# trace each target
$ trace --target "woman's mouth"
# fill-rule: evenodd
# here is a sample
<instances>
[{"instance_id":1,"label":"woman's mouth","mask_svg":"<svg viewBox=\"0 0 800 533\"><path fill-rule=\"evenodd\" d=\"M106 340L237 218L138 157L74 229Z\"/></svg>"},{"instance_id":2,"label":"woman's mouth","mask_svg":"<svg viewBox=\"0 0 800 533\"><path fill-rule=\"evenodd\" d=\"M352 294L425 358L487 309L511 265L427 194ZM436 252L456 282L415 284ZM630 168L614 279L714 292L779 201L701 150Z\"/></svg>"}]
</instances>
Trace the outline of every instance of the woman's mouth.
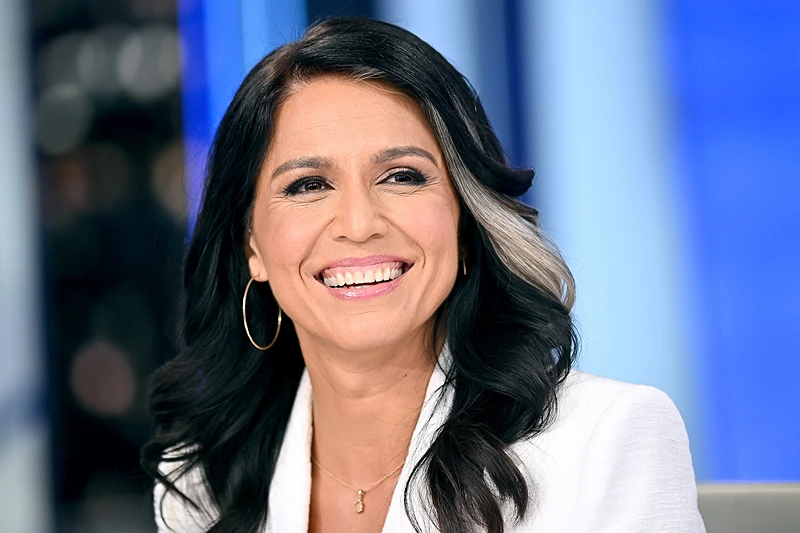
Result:
<instances>
[{"instance_id":1,"label":"woman's mouth","mask_svg":"<svg viewBox=\"0 0 800 533\"><path fill-rule=\"evenodd\" d=\"M378 285L390 282L405 274L413 265L400 261L388 261L371 265L359 266L336 267L323 270L316 276L319 281L329 287L335 289L365 286Z\"/></svg>"}]
</instances>

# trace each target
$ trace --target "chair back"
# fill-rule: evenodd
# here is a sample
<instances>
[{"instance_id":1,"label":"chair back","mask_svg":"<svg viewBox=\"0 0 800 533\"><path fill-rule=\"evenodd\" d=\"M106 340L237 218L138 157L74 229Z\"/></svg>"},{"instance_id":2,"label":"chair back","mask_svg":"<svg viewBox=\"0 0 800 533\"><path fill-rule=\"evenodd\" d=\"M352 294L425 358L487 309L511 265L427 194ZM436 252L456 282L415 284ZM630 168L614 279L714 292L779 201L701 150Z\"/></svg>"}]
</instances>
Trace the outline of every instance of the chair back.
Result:
<instances>
[{"instance_id":1,"label":"chair back","mask_svg":"<svg viewBox=\"0 0 800 533\"><path fill-rule=\"evenodd\" d=\"M758 484L737 483L733 484L698 484L698 498L699 508L707 528L707 533L800 533L800 484Z\"/></svg>"}]
</instances>

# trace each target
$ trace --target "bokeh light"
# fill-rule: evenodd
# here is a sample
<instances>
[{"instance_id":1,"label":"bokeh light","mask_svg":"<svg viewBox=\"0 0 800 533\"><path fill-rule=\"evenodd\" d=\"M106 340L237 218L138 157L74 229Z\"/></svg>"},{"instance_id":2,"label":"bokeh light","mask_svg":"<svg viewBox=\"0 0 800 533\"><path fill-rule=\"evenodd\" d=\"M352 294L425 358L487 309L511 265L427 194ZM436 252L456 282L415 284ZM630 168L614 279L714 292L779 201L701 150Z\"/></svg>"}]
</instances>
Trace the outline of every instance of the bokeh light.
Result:
<instances>
[{"instance_id":1,"label":"bokeh light","mask_svg":"<svg viewBox=\"0 0 800 533\"><path fill-rule=\"evenodd\" d=\"M178 40L175 30L164 26L152 25L128 35L121 48L118 61L118 73L120 82L127 93L136 100L145 101L156 99L175 89L178 83L180 70Z\"/></svg>"},{"instance_id":2,"label":"bokeh light","mask_svg":"<svg viewBox=\"0 0 800 533\"><path fill-rule=\"evenodd\" d=\"M103 340L91 340L79 349L73 360L70 375L70 385L75 398L84 409L95 415L117 417L125 414L131 406L134 397L136 386L135 378L128 355L115 345Z\"/></svg>"},{"instance_id":3,"label":"bokeh light","mask_svg":"<svg viewBox=\"0 0 800 533\"><path fill-rule=\"evenodd\" d=\"M93 103L80 85L74 84L58 84L44 91L37 105L37 127L39 147L46 155L59 155L64 154L78 147L86 137L90 127L93 113Z\"/></svg>"},{"instance_id":4,"label":"bokeh light","mask_svg":"<svg viewBox=\"0 0 800 533\"><path fill-rule=\"evenodd\" d=\"M106 26L93 33L88 35L82 40L77 53L77 66L78 76L81 82L87 90L99 96L111 96L118 92L121 88L117 67L119 55L131 31L121 26Z\"/></svg>"},{"instance_id":5,"label":"bokeh light","mask_svg":"<svg viewBox=\"0 0 800 533\"><path fill-rule=\"evenodd\" d=\"M187 193L184 179L185 175L184 166L185 162L183 144L179 141L174 141L163 149L157 156L153 163L151 173L151 188L158 202L173 218L176 222L185 223L187 215Z\"/></svg>"}]
</instances>

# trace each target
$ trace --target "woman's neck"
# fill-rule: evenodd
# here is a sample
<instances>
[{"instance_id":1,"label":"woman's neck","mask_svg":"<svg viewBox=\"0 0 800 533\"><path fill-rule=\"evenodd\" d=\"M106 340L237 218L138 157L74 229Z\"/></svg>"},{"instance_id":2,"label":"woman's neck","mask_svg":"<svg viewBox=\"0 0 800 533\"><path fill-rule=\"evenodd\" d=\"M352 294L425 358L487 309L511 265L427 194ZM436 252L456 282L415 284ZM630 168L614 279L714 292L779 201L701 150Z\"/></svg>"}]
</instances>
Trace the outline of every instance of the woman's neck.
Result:
<instances>
[{"instance_id":1,"label":"woman's neck","mask_svg":"<svg viewBox=\"0 0 800 533\"><path fill-rule=\"evenodd\" d=\"M430 348L424 341L427 336L421 335L415 342L396 346L387 346L364 354L338 353L336 349L304 346L303 351L313 390L312 412L314 423L312 454L319 464L350 484L366 485L375 481L405 460L412 434L418 419L434 364Z\"/></svg>"}]
</instances>

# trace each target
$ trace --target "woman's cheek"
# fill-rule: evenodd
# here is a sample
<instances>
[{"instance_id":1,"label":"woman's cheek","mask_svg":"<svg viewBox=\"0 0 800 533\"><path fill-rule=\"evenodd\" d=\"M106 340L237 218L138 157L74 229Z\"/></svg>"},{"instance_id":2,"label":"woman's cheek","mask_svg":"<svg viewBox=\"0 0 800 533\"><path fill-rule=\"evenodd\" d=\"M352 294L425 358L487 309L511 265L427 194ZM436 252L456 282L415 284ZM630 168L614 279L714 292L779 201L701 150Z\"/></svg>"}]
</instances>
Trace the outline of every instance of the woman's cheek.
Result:
<instances>
[{"instance_id":1,"label":"woman's cheek","mask_svg":"<svg viewBox=\"0 0 800 533\"><path fill-rule=\"evenodd\" d=\"M313 222L315 217L313 212L301 205L293 205L276 205L271 208L267 221L266 228L272 245L281 247L284 241L289 242L298 243L304 241L308 233L313 230Z\"/></svg>"},{"instance_id":2,"label":"woman's cheek","mask_svg":"<svg viewBox=\"0 0 800 533\"><path fill-rule=\"evenodd\" d=\"M301 264L310 256L313 248L319 237L321 216L317 216L301 210L284 209L272 216L267 225L268 229L267 264L272 267L269 272L271 277L299 276ZM284 283L291 281L287 279L275 280Z\"/></svg>"},{"instance_id":3,"label":"woman's cheek","mask_svg":"<svg viewBox=\"0 0 800 533\"><path fill-rule=\"evenodd\" d=\"M423 243L423 248L440 255L457 254L457 246L458 212L452 210L452 203L441 201L428 203L424 209L418 209L416 218L417 234Z\"/></svg>"}]
</instances>

